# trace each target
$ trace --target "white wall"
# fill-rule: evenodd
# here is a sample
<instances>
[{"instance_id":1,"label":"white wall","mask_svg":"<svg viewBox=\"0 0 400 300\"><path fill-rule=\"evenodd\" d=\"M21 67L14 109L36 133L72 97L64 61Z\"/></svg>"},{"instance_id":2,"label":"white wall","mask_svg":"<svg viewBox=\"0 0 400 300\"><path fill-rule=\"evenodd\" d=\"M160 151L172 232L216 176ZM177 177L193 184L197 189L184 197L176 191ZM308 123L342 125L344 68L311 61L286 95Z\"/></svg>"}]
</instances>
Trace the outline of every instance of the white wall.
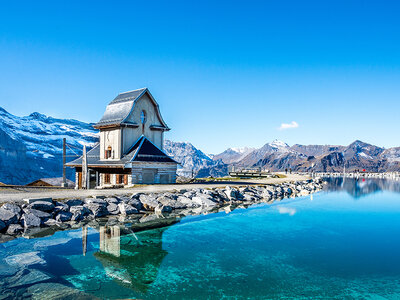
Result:
<instances>
[{"instance_id":1,"label":"white wall","mask_svg":"<svg viewBox=\"0 0 400 300\"><path fill-rule=\"evenodd\" d=\"M152 125L162 125L158 117L156 108L151 100L147 94L145 94L137 101L133 110L127 119L129 122L133 122L139 124L139 128L123 128L123 152L125 153L142 134L144 135L159 148L162 149L163 145L163 131L151 130L150 127ZM143 127L142 123L141 125L140 115L143 110L146 112L146 122Z\"/></svg>"}]
</instances>

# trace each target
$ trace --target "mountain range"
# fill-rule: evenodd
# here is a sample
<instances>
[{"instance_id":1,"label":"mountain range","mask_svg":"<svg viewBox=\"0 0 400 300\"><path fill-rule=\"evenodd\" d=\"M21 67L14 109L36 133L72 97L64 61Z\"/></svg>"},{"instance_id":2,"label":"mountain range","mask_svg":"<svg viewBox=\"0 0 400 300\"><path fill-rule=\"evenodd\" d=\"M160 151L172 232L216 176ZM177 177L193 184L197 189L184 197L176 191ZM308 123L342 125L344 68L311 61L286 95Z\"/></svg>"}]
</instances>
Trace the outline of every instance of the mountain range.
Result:
<instances>
[{"instance_id":1,"label":"mountain range","mask_svg":"<svg viewBox=\"0 0 400 300\"><path fill-rule=\"evenodd\" d=\"M246 167L259 167L273 171L282 171L287 168L296 171L342 171L345 165L347 170L362 169L373 172L394 171L400 171L400 147L386 149L359 141L354 142L347 146L325 145L297 145L290 146L284 142L275 140L258 149L245 147L241 148L230 148L217 155L208 155L198 149L189 142L176 142L165 139L164 146L164 151L180 163L178 174L186 176L193 176L204 177L209 176L218 177L227 175L229 167L241 168ZM0 107L0 182L11 184L25 184L39 178L50 177L58 177L62 175L62 139L67 138L67 162L81 155L83 146L92 147L98 140L98 131L93 128L92 124L70 119L57 119L36 112L24 117L15 116ZM67 177L74 181L74 173L72 169L67 168Z\"/></svg>"}]
</instances>

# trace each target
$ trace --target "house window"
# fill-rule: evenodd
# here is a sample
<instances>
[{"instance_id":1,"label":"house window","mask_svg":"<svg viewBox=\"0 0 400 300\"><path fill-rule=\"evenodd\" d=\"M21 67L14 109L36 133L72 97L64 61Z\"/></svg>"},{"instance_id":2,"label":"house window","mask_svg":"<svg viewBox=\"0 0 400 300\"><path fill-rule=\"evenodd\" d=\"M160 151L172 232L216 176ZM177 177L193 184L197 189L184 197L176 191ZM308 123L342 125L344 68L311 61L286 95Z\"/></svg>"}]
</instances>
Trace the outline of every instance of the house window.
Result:
<instances>
[{"instance_id":1,"label":"house window","mask_svg":"<svg viewBox=\"0 0 400 300\"><path fill-rule=\"evenodd\" d=\"M110 174L104 174L104 184L110 184L111 182L111 178Z\"/></svg>"},{"instance_id":2,"label":"house window","mask_svg":"<svg viewBox=\"0 0 400 300\"><path fill-rule=\"evenodd\" d=\"M112 148L113 147L109 146L108 147L105 151L105 158L107 159L112 157Z\"/></svg>"},{"instance_id":3,"label":"house window","mask_svg":"<svg viewBox=\"0 0 400 300\"><path fill-rule=\"evenodd\" d=\"M146 112L143 110L142 109L140 116L141 124L145 124L147 119Z\"/></svg>"},{"instance_id":4,"label":"house window","mask_svg":"<svg viewBox=\"0 0 400 300\"><path fill-rule=\"evenodd\" d=\"M123 175L118 175L120 174L116 175L118 177L116 178L117 184L123 184Z\"/></svg>"}]
</instances>

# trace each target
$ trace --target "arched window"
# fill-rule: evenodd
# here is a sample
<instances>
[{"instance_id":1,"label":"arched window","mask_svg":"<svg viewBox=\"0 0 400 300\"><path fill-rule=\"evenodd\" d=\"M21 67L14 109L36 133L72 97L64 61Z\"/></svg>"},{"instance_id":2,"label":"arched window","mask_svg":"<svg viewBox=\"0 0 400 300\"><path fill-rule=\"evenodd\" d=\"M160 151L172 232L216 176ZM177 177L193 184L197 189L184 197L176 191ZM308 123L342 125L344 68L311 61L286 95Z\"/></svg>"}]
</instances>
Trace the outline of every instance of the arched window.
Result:
<instances>
[{"instance_id":1,"label":"arched window","mask_svg":"<svg viewBox=\"0 0 400 300\"><path fill-rule=\"evenodd\" d=\"M105 157L106 159L111 158L112 154L112 148L113 147L109 146L108 147L105 151Z\"/></svg>"},{"instance_id":2,"label":"arched window","mask_svg":"<svg viewBox=\"0 0 400 300\"><path fill-rule=\"evenodd\" d=\"M143 110L142 109L140 116L140 118L141 124L145 124L147 119L146 112Z\"/></svg>"}]
</instances>

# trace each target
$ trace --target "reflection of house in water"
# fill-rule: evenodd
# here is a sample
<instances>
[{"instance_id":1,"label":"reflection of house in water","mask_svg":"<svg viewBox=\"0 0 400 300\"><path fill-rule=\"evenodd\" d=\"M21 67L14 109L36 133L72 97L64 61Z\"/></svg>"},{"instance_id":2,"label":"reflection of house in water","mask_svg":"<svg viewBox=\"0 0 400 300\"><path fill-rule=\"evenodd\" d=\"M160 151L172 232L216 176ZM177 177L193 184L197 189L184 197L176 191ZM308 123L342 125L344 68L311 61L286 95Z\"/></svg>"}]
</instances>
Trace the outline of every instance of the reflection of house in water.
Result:
<instances>
[{"instance_id":1,"label":"reflection of house in water","mask_svg":"<svg viewBox=\"0 0 400 300\"><path fill-rule=\"evenodd\" d=\"M99 231L100 235L100 240L99 247L101 252L107 253L112 255L116 257L120 257L120 230L121 230L119 226L102 226Z\"/></svg>"},{"instance_id":2,"label":"reflection of house in water","mask_svg":"<svg viewBox=\"0 0 400 300\"><path fill-rule=\"evenodd\" d=\"M164 258L169 253L162 249L162 235L166 228L159 228L140 232L135 234L130 230L123 226L115 225L117 226L106 226L100 227L100 242L99 251L93 255L101 262L108 276L112 278L119 284L132 289L138 292L145 293L148 289L150 284L156 279L159 268Z\"/></svg>"}]
</instances>

